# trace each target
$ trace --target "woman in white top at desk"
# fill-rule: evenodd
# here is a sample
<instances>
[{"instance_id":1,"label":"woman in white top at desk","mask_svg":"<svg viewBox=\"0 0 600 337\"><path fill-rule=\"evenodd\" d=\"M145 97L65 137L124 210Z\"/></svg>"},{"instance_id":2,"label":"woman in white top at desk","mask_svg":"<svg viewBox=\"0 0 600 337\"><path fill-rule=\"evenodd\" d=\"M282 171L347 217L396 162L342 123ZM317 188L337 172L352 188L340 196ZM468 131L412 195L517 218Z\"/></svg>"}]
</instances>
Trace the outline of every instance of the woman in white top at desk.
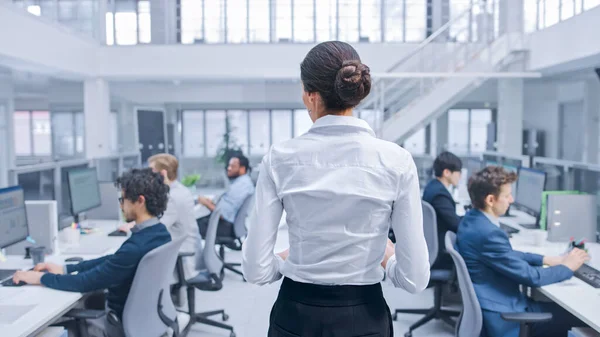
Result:
<instances>
[{"instance_id":1,"label":"woman in white top at desk","mask_svg":"<svg viewBox=\"0 0 600 337\"><path fill-rule=\"evenodd\" d=\"M271 315L268 336L329 336L336 337L375 336L393 336L391 316L380 285L385 272L395 286L416 294L426 288L429 280L428 252L423 232L421 202L416 166L410 154L396 144L378 139L367 123L353 116L352 109L369 94L371 86L370 69L362 63L358 54L349 44L335 41L322 43L312 49L301 64L302 98L314 123L307 134L273 146L263 159L257 184L254 209L250 218L249 233L243 247L243 272L248 282L263 285L285 277ZM287 213L290 249L274 255L279 222L284 208ZM398 240L395 247L388 238L390 223Z\"/></svg>"}]
</instances>

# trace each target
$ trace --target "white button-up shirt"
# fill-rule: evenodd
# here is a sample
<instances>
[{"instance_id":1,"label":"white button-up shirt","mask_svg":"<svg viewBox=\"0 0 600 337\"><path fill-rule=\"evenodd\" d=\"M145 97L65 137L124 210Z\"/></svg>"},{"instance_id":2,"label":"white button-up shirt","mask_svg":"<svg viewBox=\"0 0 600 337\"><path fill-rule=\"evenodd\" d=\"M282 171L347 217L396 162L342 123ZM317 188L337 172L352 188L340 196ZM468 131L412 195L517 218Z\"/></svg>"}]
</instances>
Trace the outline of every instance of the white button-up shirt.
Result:
<instances>
[{"instance_id":1,"label":"white button-up shirt","mask_svg":"<svg viewBox=\"0 0 600 337\"><path fill-rule=\"evenodd\" d=\"M271 283L284 276L298 282L328 285L365 285L379 283L386 272L381 266L385 251L390 223L396 235L395 255L387 261L387 274L395 286L413 293L421 291L428 285L430 273L428 253L423 231L422 214L418 176L414 161L408 152L396 144L378 139L365 121L356 118L330 115L318 119L307 134L273 146L262 161L256 189L255 205L250 218L248 237L243 246L243 272L248 282L259 284ZM274 253L279 222L284 208L289 229L290 254L284 261Z\"/></svg>"}]
</instances>

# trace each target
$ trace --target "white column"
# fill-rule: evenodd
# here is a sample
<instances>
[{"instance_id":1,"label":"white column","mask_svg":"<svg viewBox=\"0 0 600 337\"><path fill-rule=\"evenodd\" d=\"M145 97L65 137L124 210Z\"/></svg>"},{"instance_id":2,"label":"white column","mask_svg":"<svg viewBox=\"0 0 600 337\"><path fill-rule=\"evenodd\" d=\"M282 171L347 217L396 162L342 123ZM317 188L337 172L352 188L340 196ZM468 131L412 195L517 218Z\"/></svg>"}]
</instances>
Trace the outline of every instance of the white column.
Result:
<instances>
[{"instance_id":1,"label":"white column","mask_svg":"<svg viewBox=\"0 0 600 337\"><path fill-rule=\"evenodd\" d=\"M119 121L120 143L120 152L131 152L139 150L139 143L137 131L137 123L135 111L134 107L131 103L127 102L121 102L119 109Z\"/></svg>"},{"instance_id":2,"label":"white column","mask_svg":"<svg viewBox=\"0 0 600 337\"><path fill-rule=\"evenodd\" d=\"M587 81L586 86L584 99L585 119L585 129L583 162L598 163L600 135L599 128L600 130L600 98L597 93L600 92L600 82L596 79Z\"/></svg>"},{"instance_id":3,"label":"white column","mask_svg":"<svg viewBox=\"0 0 600 337\"><path fill-rule=\"evenodd\" d=\"M498 82L498 91L497 144L498 144L497 151L504 154L515 156L522 154L522 142L524 102L524 79L500 79Z\"/></svg>"},{"instance_id":4,"label":"white column","mask_svg":"<svg viewBox=\"0 0 600 337\"><path fill-rule=\"evenodd\" d=\"M14 108L14 102L12 80L10 76L4 76L0 75L0 188L10 185L9 176L9 169L15 164L14 150L14 146L12 115Z\"/></svg>"},{"instance_id":5,"label":"white column","mask_svg":"<svg viewBox=\"0 0 600 337\"><path fill-rule=\"evenodd\" d=\"M445 24L449 21L450 15L450 7L449 0L431 0L432 10L432 27L431 33L434 33L438 30ZM447 41L449 34L449 30L447 30L442 34L441 34L438 40L441 42ZM452 15L457 15L460 13L452 13Z\"/></svg>"},{"instance_id":6,"label":"white column","mask_svg":"<svg viewBox=\"0 0 600 337\"><path fill-rule=\"evenodd\" d=\"M86 157L89 159L111 155L110 146L110 132L108 131L110 127L110 94L108 82L104 79L98 78L84 80L84 101L85 135Z\"/></svg>"},{"instance_id":7,"label":"white column","mask_svg":"<svg viewBox=\"0 0 600 337\"><path fill-rule=\"evenodd\" d=\"M435 122L435 128L432 128L432 133L436 133L436 143L431 145L434 152L433 154L436 155L448 149L448 136L449 134L448 129L449 125L448 118L448 112L444 112Z\"/></svg>"},{"instance_id":8,"label":"white column","mask_svg":"<svg viewBox=\"0 0 600 337\"><path fill-rule=\"evenodd\" d=\"M95 33L95 37L99 40L101 44L106 45L106 14L108 10L108 5L107 0L98 0L97 12L95 14L96 18Z\"/></svg>"},{"instance_id":9,"label":"white column","mask_svg":"<svg viewBox=\"0 0 600 337\"><path fill-rule=\"evenodd\" d=\"M524 30L524 1L530 1L528 0L494 0L499 2L499 30L500 34L509 33L522 33Z\"/></svg>"},{"instance_id":10,"label":"white column","mask_svg":"<svg viewBox=\"0 0 600 337\"><path fill-rule=\"evenodd\" d=\"M176 1L172 0L150 0L151 24L151 44L169 44L176 43L177 32ZM200 21L195 24L200 25ZM199 2L202 0L195 0Z\"/></svg>"}]
</instances>

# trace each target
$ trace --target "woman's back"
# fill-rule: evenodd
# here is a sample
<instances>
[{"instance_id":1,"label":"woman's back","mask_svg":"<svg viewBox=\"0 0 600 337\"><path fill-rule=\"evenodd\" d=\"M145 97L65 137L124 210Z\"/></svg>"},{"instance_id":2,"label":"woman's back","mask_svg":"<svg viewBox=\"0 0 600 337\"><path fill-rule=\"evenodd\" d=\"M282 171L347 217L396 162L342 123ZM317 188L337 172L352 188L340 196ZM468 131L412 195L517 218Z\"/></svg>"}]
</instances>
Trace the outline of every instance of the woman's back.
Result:
<instances>
[{"instance_id":1,"label":"woman's back","mask_svg":"<svg viewBox=\"0 0 600 337\"><path fill-rule=\"evenodd\" d=\"M380 265L384 255L393 204L396 198L400 180L412 162L410 154L395 144L378 139L366 122L352 117L326 116L319 119L307 134L273 147L269 155L268 169L273 179L278 196L282 201L287 214L290 240L290 254L282 269L282 273L296 281L320 284L373 284L381 281L384 272Z\"/></svg>"}]
</instances>

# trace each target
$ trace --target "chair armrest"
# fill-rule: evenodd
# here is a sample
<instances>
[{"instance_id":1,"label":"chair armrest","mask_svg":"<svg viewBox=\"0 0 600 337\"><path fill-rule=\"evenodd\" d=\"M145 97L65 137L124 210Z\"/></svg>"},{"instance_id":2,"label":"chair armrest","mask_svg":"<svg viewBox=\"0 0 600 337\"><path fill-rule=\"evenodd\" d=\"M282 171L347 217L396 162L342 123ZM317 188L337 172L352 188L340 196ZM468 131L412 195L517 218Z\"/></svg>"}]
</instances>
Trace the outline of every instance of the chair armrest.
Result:
<instances>
[{"instance_id":1,"label":"chair armrest","mask_svg":"<svg viewBox=\"0 0 600 337\"><path fill-rule=\"evenodd\" d=\"M519 312L516 313L501 313L501 316L505 321L523 323L535 323L544 322L548 321L552 319L552 313L539 313Z\"/></svg>"},{"instance_id":2,"label":"chair armrest","mask_svg":"<svg viewBox=\"0 0 600 337\"><path fill-rule=\"evenodd\" d=\"M76 309L72 309L63 315L65 316L65 317L77 319L96 319L105 316L106 312L103 310L96 310L84 309L74 308Z\"/></svg>"},{"instance_id":3,"label":"chair armrest","mask_svg":"<svg viewBox=\"0 0 600 337\"><path fill-rule=\"evenodd\" d=\"M195 256L195 253L193 252L179 252L178 255L178 257L186 257Z\"/></svg>"}]
</instances>

